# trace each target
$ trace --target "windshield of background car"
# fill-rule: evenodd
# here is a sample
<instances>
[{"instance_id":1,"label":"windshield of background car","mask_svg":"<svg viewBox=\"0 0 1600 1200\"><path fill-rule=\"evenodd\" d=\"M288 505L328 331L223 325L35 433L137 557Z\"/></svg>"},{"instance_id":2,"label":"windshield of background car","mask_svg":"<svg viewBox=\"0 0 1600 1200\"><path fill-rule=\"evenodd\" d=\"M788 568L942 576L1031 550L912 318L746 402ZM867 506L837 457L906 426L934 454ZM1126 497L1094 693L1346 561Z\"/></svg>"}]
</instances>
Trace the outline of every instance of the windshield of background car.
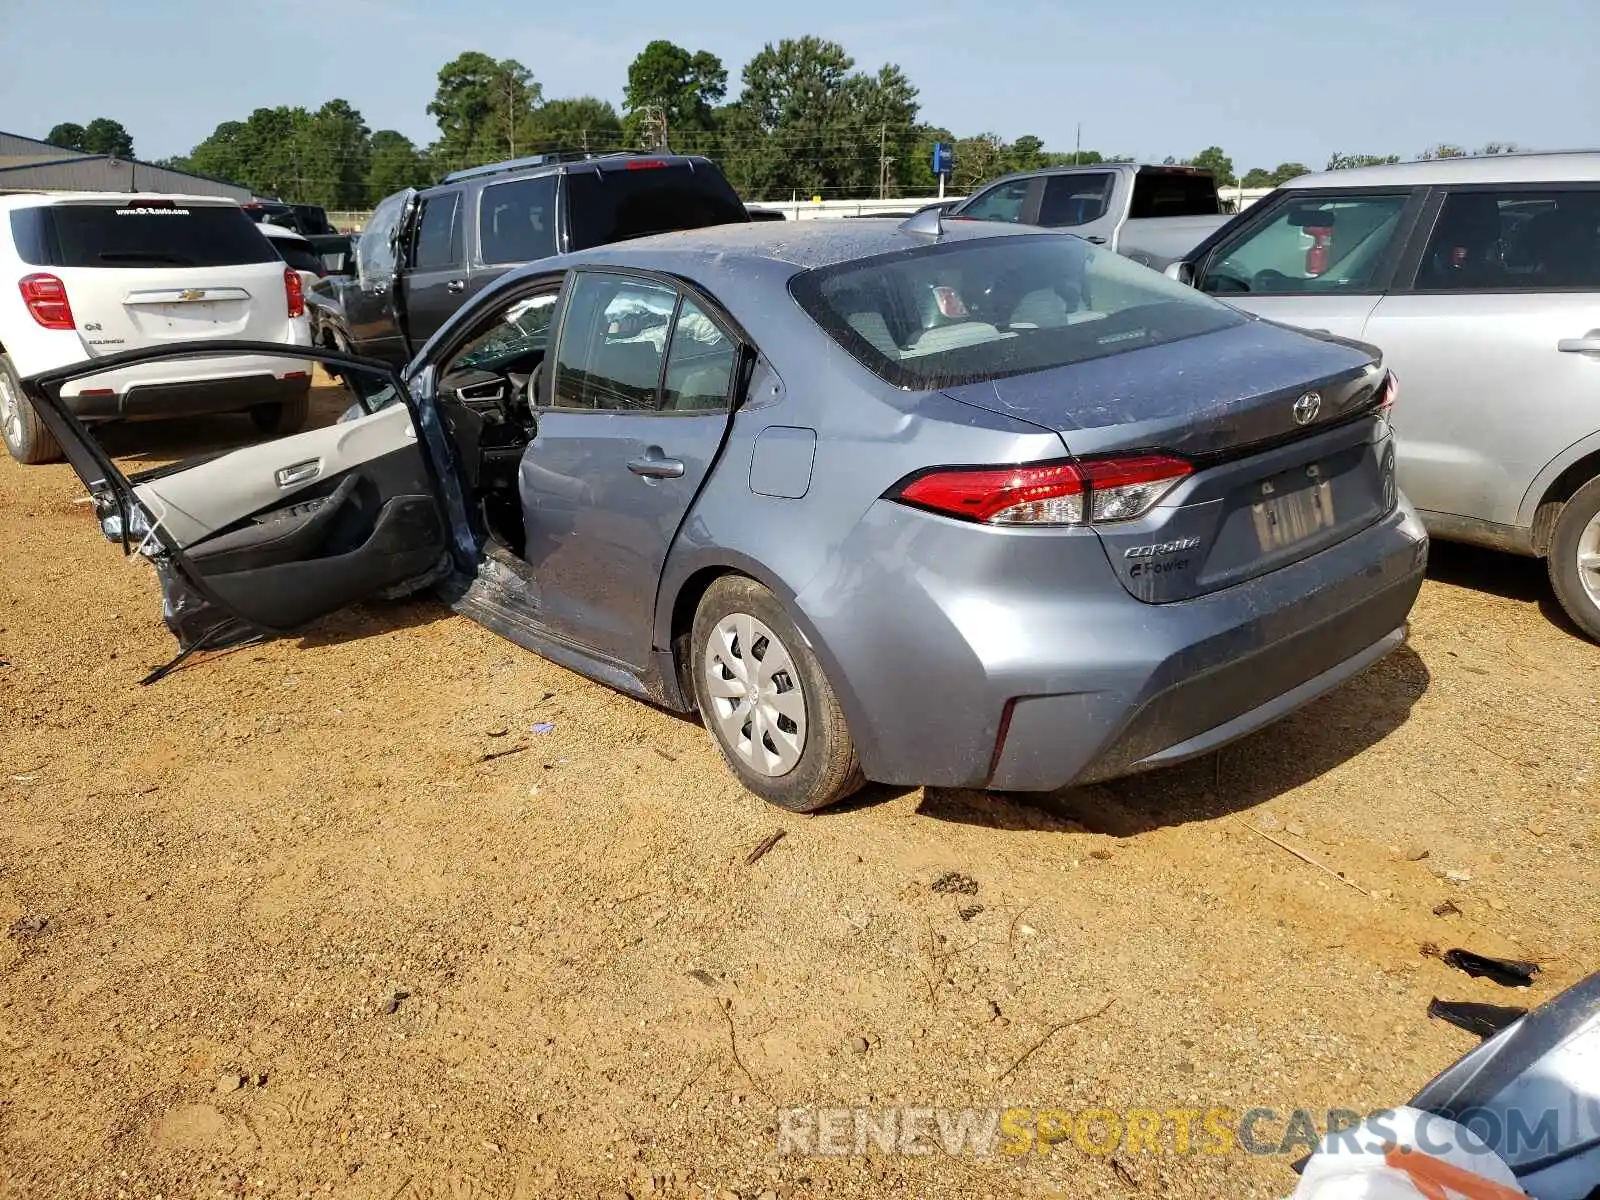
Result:
<instances>
[{"instance_id":1,"label":"windshield of background car","mask_svg":"<svg viewBox=\"0 0 1600 1200\"><path fill-rule=\"evenodd\" d=\"M839 344L882 379L905 389L928 390L1045 370L1229 328L1247 319L1244 315L1118 255L1073 237L1052 235L996 238L928 246L801 273L789 285L798 303Z\"/></svg>"},{"instance_id":2,"label":"windshield of background car","mask_svg":"<svg viewBox=\"0 0 1600 1200\"><path fill-rule=\"evenodd\" d=\"M14 210L11 215L12 232L22 260L30 265L52 267L132 268L157 266L210 267L273 262L279 255L238 206L161 201L135 201L123 203L81 203L46 205Z\"/></svg>"},{"instance_id":3,"label":"windshield of background car","mask_svg":"<svg viewBox=\"0 0 1600 1200\"><path fill-rule=\"evenodd\" d=\"M570 172L566 180L571 247L575 250L666 232L748 221L748 214L735 192L719 172L705 164L674 163L662 166L639 166Z\"/></svg>"}]
</instances>

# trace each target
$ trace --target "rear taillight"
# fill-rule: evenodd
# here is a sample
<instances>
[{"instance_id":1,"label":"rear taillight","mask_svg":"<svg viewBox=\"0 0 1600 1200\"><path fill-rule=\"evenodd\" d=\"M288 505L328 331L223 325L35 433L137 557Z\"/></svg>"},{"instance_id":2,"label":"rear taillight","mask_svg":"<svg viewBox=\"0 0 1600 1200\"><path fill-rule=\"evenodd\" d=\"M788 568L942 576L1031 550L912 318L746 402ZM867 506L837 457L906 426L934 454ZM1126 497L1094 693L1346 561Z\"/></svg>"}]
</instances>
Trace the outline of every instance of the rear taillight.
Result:
<instances>
[{"instance_id":1,"label":"rear taillight","mask_svg":"<svg viewBox=\"0 0 1600 1200\"><path fill-rule=\"evenodd\" d=\"M1399 395L1399 385L1397 377L1393 371L1389 371L1381 388L1378 407L1379 415L1386 420L1390 419Z\"/></svg>"},{"instance_id":2,"label":"rear taillight","mask_svg":"<svg viewBox=\"0 0 1600 1200\"><path fill-rule=\"evenodd\" d=\"M284 282L288 312L290 319L303 316L305 312L303 282L297 271L292 268L286 268L284 272Z\"/></svg>"},{"instance_id":3,"label":"rear taillight","mask_svg":"<svg viewBox=\"0 0 1600 1200\"><path fill-rule=\"evenodd\" d=\"M35 273L22 278L18 284L26 307L37 323L46 329L61 330L74 330L75 323L64 284L58 277L44 273Z\"/></svg>"},{"instance_id":4,"label":"rear taillight","mask_svg":"<svg viewBox=\"0 0 1600 1200\"><path fill-rule=\"evenodd\" d=\"M1131 520L1144 514L1193 470L1188 462L1167 456L1147 455L995 468L949 468L923 472L888 492L889 499L949 516L992 525L1050 526L1097 524Z\"/></svg>"}]
</instances>

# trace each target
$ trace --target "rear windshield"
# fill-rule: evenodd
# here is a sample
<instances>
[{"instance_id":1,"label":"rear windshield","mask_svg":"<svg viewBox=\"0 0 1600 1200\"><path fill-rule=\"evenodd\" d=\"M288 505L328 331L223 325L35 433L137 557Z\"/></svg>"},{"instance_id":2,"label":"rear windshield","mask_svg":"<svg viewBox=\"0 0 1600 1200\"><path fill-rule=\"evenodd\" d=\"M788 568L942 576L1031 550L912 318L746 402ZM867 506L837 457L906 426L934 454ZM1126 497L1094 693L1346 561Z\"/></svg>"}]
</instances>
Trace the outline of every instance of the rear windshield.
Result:
<instances>
[{"instance_id":1,"label":"rear windshield","mask_svg":"<svg viewBox=\"0 0 1600 1200\"><path fill-rule=\"evenodd\" d=\"M1136 173L1129 214L1131 219L1216 215L1221 212L1214 176L1183 171L1169 171L1158 168L1143 168Z\"/></svg>"},{"instance_id":2,"label":"rear windshield","mask_svg":"<svg viewBox=\"0 0 1600 1200\"><path fill-rule=\"evenodd\" d=\"M801 273L789 285L798 303L828 334L871 371L900 388L926 390L1040 371L1208 333L1240 324L1245 316L1123 257L1068 235L1003 236L923 247Z\"/></svg>"},{"instance_id":3,"label":"rear windshield","mask_svg":"<svg viewBox=\"0 0 1600 1200\"><path fill-rule=\"evenodd\" d=\"M12 232L23 261L36 266L122 268L174 266L185 267L210 267L273 262L278 255L241 209L231 205L135 202L127 205L103 204L44 205L11 212Z\"/></svg>"},{"instance_id":4,"label":"rear windshield","mask_svg":"<svg viewBox=\"0 0 1600 1200\"><path fill-rule=\"evenodd\" d=\"M572 172L566 178L571 245L574 250L665 232L747 221L749 216L740 200L722 175L707 164L676 164L663 167Z\"/></svg>"}]
</instances>

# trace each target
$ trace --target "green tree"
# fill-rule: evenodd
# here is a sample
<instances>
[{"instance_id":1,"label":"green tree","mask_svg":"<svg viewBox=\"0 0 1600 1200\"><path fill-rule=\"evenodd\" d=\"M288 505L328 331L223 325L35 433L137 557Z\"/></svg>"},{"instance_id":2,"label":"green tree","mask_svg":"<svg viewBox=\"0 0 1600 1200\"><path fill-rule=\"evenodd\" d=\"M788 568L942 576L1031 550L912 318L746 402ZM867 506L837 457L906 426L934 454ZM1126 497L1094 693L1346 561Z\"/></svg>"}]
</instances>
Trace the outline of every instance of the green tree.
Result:
<instances>
[{"instance_id":1,"label":"green tree","mask_svg":"<svg viewBox=\"0 0 1600 1200\"><path fill-rule=\"evenodd\" d=\"M1420 161L1429 161L1453 158L1467 157L1467 151L1458 145L1442 143L1425 150L1420 156Z\"/></svg>"},{"instance_id":2,"label":"green tree","mask_svg":"<svg viewBox=\"0 0 1600 1200\"><path fill-rule=\"evenodd\" d=\"M638 141L655 118L664 119L669 140L675 144L683 139L679 135L706 135L716 128L715 108L726 94L728 73L719 57L706 51L692 52L669 41L660 39L650 42L629 66L624 98L630 136Z\"/></svg>"},{"instance_id":3,"label":"green tree","mask_svg":"<svg viewBox=\"0 0 1600 1200\"><path fill-rule=\"evenodd\" d=\"M983 133L975 136L957 139L954 150L955 160L954 184L958 193L971 193L1006 171L1007 146L997 134Z\"/></svg>"},{"instance_id":4,"label":"green tree","mask_svg":"<svg viewBox=\"0 0 1600 1200\"><path fill-rule=\"evenodd\" d=\"M1400 162L1400 155L1345 154L1336 151L1328 160L1325 170L1330 171L1380 165L1388 165Z\"/></svg>"},{"instance_id":5,"label":"green tree","mask_svg":"<svg viewBox=\"0 0 1600 1200\"><path fill-rule=\"evenodd\" d=\"M1257 167L1248 171L1241 181L1241 186L1245 188L1269 188L1279 186L1298 176L1310 173L1309 168L1300 163L1280 163L1275 169L1269 170Z\"/></svg>"},{"instance_id":6,"label":"green tree","mask_svg":"<svg viewBox=\"0 0 1600 1200\"><path fill-rule=\"evenodd\" d=\"M1189 165L1210 171L1219 187L1231 187L1237 183L1232 160L1219 146L1212 146L1204 149L1189 160Z\"/></svg>"},{"instance_id":7,"label":"green tree","mask_svg":"<svg viewBox=\"0 0 1600 1200\"><path fill-rule=\"evenodd\" d=\"M1006 167L1007 171L1025 171L1037 169L1045 165L1044 142L1035 135L1023 135L1011 143L1005 153Z\"/></svg>"},{"instance_id":8,"label":"green tree","mask_svg":"<svg viewBox=\"0 0 1600 1200\"><path fill-rule=\"evenodd\" d=\"M603 151L619 148L624 142L623 123L613 106L607 101L592 96L551 100L536 110L529 124L529 151L534 153L562 149Z\"/></svg>"},{"instance_id":9,"label":"green tree","mask_svg":"<svg viewBox=\"0 0 1600 1200\"><path fill-rule=\"evenodd\" d=\"M103 154L126 160L134 157L134 145L130 134L120 122L106 117L96 117L84 129L83 149L92 154Z\"/></svg>"},{"instance_id":10,"label":"green tree","mask_svg":"<svg viewBox=\"0 0 1600 1200\"><path fill-rule=\"evenodd\" d=\"M381 199L403 189L427 186L432 180L432 173L425 155L405 135L393 130L380 130L371 135L369 146L369 162L365 184L365 206L374 206Z\"/></svg>"},{"instance_id":11,"label":"green tree","mask_svg":"<svg viewBox=\"0 0 1600 1200\"><path fill-rule=\"evenodd\" d=\"M330 100L313 113L302 107L257 108L245 121L224 121L184 159L185 169L245 185L259 194L338 209L357 208L367 202L371 149L369 132L360 113L342 99Z\"/></svg>"},{"instance_id":12,"label":"green tree","mask_svg":"<svg viewBox=\"0 0 1600 1200\"><path fill-rule=\"evenodd\" d=\"M361 114L343 99L334 99L327 102L297 128L302 150L296 166L300 176L299 195L303 201L341 210L358 208L365 202L368 190L367 177L371 161L370 132Z\"/></svg>"},{"instance_id":13,"label":"green tree","mask_svg":"<svg viewBox=\"0 0 1600 1200\"><path fill-rule=\"evenodd\" d=\"M130 134L120 122L106 117L96 117L85 126L69 122L57 124L46 135L44 140L51 145L92 154L107 155L127 160L134 156L134 145Z\"/></svg>"},{"instance_id":14,"label":"green tree","mask_svg":"<svg viewBox=\"0 0 1600 1200\"><path fill-rule=\"evenodd\" d=\"M766 45L743 69L743 91L724 124L724 167L737 186L748 196L823 195L830 198L875 195L881 189L899 191L918 176L918 92L897 65L886 65L871 75L854 71L854 61L840 44L809 36Z\"/></svg>"},{"instance_id":15,"label":"green tree","mask_svg":"<svg viewBox=\"0 0 1600 1200\"><path fill-rule=\"evenodd\" d=\"M55 125L45 136L44 140L51 145L66 149L83 151L86 132L82 125L68 122Z\"/></svg>"},{"instance_id":16,"label":"green tree","mask_svg":"<svg viewBox=\"0 0 1600 1200\"><path fill-rule=\"evenodd\" d=\"M444 170L454 170L516 156L527 151L535 112L542 98L542 89L525 66L513 59L496 60L480 51L465 51L440 69L435 95L426 110L438 123L440 137L430 152L433 161Z\"/></svg>"}]
</instances>

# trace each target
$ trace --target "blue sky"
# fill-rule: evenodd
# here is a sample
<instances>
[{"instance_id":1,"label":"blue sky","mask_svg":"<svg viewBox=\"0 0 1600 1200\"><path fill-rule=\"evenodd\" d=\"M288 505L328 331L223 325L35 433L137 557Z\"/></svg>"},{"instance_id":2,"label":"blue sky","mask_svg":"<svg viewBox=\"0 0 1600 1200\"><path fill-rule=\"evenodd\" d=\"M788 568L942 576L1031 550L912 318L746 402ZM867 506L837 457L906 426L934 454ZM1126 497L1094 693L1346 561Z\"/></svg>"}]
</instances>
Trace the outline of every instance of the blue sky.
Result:
<instances>
[{"instance_id":1,"label":"blue sky","mask_svg":"<svg viewBox=\"0 0 1600 1200\"><path fill-rule=\"evenodd\" d=\"M1308 7L1274 0L978 3L946 0L827 0L771 5L741 0L615 0L588 4L494 0L280 0L251 4L211 0L0 0L7 54L0 80L0 129L39 137L56 122L110 115L127 124L142 158L185 152L222 120L242 118L255 107L346 98L377 128L392 127L423 143L437 133L425 111L440 64L469 48L528 64L550 97L589 93L620 102L628 61L657 36L718 54L729 68L733 91L742 64L767 41L810 33L840 41L864 69L897 61L921 90L924 119L964 133L1037 134L1052 148L1070 149L1079 120L1085 147L1157 159L1220 144L1240 169L1297 160L1319 168L1332 151L1415 154L1440 140L1473 146L1495 139L1542 149L1600 145L1600 0L1329 0Z\"/></svg>"}]
</instances>

